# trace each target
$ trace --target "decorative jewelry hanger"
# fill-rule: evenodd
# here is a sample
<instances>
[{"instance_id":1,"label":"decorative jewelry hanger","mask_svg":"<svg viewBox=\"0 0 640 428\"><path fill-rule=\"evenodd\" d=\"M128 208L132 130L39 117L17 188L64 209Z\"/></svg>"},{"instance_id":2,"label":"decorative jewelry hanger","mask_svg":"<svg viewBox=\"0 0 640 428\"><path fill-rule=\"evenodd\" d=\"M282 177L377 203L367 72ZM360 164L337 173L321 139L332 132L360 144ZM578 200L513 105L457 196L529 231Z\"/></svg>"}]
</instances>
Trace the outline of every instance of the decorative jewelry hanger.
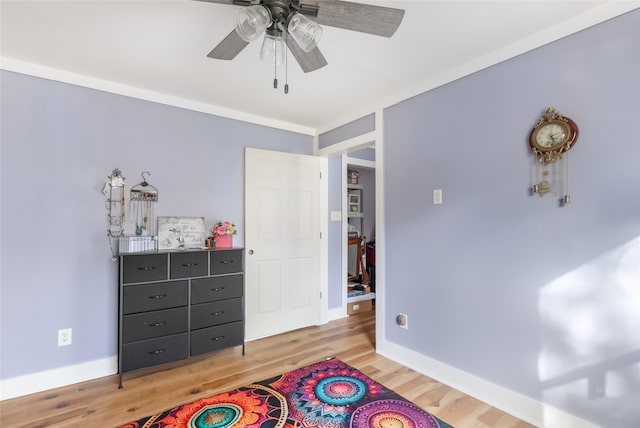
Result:
<instances>
[{"instance_id":1,"label":"decorative jewelry hanger","mask_svg":"<svg viewBox=\"0 0 640 428\"><path fill-rule=\"evenodd\" d=\"M145 230L148 236L154 236L156 228L155 213L155 205L158 200L158 190L146 181L145 174L151 175L148 171L144 170L141 174L143 181L131 188L130 195L130 211L134 217L136 230L135 231L136 235L141 236Z\"/></svg>"},{"instance_id":2,"label":"decorative jewelry hanger","mask_svg":"<svg viewBox=\"0 0 640 428\"><path fill-rule=\"evenodd\" d=\"M112 254L112 260L117 261L116 254L113 249L112 238L116 238L121 236L124 230L125 218L125 178L117 167L108 178L103 188L102 192L107 198L105 205L107 212L107 236Z\"/></svg>"}]
</instances>

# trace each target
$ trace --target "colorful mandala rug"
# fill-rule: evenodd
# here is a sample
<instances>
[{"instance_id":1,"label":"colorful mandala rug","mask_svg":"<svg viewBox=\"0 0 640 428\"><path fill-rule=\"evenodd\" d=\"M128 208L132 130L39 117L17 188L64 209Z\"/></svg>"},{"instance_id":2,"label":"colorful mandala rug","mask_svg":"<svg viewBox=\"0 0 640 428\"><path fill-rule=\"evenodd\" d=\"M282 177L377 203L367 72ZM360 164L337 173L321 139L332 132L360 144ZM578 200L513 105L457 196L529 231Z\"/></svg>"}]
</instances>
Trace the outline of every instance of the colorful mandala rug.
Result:
<instances>
[{"instance_id":1,"label":"colorful mandala rug","mask_svg":"<svg viewBox=\"0 0 640 428\"><path fill-rule=\"evenodd\" d=\"M337 359L330 359L286 373L282 375L211 397L202 399L123 425L122 428L163 428L167 427L204 428L244 427L255 428L453 428L360 372Z\"/></svg>"}]
</instances>

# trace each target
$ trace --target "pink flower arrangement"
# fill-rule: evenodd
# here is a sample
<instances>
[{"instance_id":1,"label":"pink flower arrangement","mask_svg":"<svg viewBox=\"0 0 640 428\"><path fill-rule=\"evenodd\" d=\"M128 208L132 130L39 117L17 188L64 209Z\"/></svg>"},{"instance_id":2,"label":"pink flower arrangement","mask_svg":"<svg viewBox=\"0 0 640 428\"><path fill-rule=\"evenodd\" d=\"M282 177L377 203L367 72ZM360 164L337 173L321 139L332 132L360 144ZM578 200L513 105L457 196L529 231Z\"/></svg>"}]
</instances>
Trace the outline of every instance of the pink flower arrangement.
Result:
<instances>
[{"instance_id":1,"label":"pink flower arrangement","mask_svg":"<svg viewBox=\"0 0 640 428\"><path fill-rule=\"evenodd\" d=\"M217 236L228 235L232 235L237 234L237 230L236 225L228 221L217 222L212 228L211 232L212 230L213 235Z\"/></svg>"}]
</instances>

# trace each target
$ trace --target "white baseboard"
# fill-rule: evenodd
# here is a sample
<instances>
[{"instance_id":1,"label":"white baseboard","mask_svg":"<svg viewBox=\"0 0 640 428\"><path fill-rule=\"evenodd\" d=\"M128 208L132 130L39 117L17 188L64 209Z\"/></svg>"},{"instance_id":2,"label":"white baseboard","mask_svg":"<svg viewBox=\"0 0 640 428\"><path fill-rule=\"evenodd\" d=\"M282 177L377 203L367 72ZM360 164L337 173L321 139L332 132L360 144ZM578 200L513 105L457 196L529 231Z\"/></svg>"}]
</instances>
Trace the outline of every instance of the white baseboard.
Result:
<instances>
[{"instance_id":1,"label":"white baseboard","mask_svg":"<svg viewBox=\"0 0 640 428\"><path fill-rule=\"evenodd\" d=\"M0 400L4 400L34 393L82 382L117 373L117 357L115 356L80 364L49 370L41 372L0 380Z\"/></svg>"},{"instance_id":2,"label":"white baseboard","mask_svg":"<svg viewBox=\"0 0 640 428\"><path fill-rule=\"evenodd\" d=\"M597 426L576 416L546 404L480 378L398 345L387 341L382 341L377 344L377 353L406 366L466 394L504 411L537 427L552 428L597 428Z\"/></svg>"}]
</instances>

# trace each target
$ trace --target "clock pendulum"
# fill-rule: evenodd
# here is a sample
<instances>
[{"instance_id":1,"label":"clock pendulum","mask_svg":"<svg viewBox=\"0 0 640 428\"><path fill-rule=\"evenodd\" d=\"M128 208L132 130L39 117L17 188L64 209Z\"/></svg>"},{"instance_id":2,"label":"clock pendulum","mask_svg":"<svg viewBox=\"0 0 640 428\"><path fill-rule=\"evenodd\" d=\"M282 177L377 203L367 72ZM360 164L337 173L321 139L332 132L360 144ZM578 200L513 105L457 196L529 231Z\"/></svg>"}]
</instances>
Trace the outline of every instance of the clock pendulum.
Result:
<instances>
[{"instance_id":1,"label":"clock pendulum","mask_svg":"<svg viewBox=\"0 0 640 428\"><path fill-rule=\"evenodd\" d=\"M578 135L578 127L572 119L562 115L553 107L549 107L530 132L529 145L534 155L534 168L535 182L531 191L542 196L554 190L556 181L563 181L563 190L564 195L561 201L565 205L569 204L571 200L569 193L569 174L568 151L575 145Z\"/></svg>"}]
</instances>

